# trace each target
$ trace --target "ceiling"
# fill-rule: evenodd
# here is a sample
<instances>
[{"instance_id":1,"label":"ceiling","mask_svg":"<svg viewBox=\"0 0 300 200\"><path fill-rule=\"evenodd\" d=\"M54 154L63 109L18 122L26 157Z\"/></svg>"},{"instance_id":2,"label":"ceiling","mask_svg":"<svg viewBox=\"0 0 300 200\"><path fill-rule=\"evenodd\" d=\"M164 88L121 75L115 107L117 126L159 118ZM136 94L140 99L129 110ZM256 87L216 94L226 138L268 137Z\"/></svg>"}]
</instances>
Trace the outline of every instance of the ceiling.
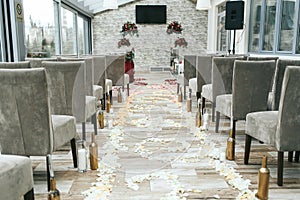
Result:
<instances>
[{"instance_id":1,"label":"ceiling","mask_svg":"<svg viewBox=\"0 0 300 200\"><path fill-rule=\"evenodd\" d=\"M107 10L108 9L103 7L103 1L105 0L61 0L65 3L76 7L88 14L91 15ZM139 0L117 0L118 6L121 6L128 3L136 1L141 1ZM198 1L196 0L190 0L191 2L195 3ZM110 1L112 0L108 0Z\"/></svg>"},{"instance_id":2,"label":"ceiling","mask_svg":"<svg viewBox=\"0 0 300 200\"><path fill-rule=\"evenodd\" d=\"M74 5L81 10L87 13L91 14L95 14L106 10L108 9L103 7L103 1L105 0L63 0L64 3L70 4L74 6ZM136 0L117 0L118 6L120 6L131 2L138 1Z\"/></svg>"}]
</instances>

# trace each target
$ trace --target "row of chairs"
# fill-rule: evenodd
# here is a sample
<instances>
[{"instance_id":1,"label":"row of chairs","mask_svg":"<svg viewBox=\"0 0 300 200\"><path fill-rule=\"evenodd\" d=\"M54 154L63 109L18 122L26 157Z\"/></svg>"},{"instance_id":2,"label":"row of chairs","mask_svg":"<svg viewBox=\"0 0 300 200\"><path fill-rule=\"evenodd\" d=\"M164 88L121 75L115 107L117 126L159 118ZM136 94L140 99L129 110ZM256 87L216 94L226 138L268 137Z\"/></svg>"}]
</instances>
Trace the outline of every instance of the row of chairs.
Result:
<instances>
[{"instance_id":1,"label":"row of chairs","mask_svg":"<svg viewBox=\"0 0 300 200\"><path fill-rule=\"evenodd\" d=\"M0 63L0 91L1 95L0 114L0 143L3 154L26 156L46 156L47 176L48 191L50 188L50 164L49 155L70 141L72 151L74 168L77 168L77 158L76 139L80 138L76 129L76 123L82 123L82 137L85 141L85 124L91 117L91 121L94 125L95 134L97 133L96 106L97 98L105 99L105 93L100 89L100 94L96 97L96 92L95 88L99 90L99 86L100 82L104 83L103 87L107 86L105 92L111 92L112 87L106 83L109 81L104 74L104 81L99 79L103 77L99 71L104 71L110 67L105 65L107 59L111 67L117 73L118 69L117 65L111 66L115 61L111 56L95 56L83 58L71 58L37 59L14 63ZM29 174L25 176L15 176L10 182L25 183L28 190L23 194L25 199L33 199L33 182L28 176L33 172L27 170ZM118 62L123 61L120 74L122 74L122 84L124 84L124 60L121 60L122 56L118 55ZM3 172L20 173L15 166L13 170L7 166L2 168ZM21 157L24 161L20 164L21 168L27 169L24 165L26 160L26 166L30 164L31 170L31 163L29 158ZM103 60L104 66L98 66L98 75L95 75L96 70L95 64L99 63ZM0 185L0 194L7 192L4 186ZM0 163L5 162L9 158L1 156ZM97 81L93 80L95 77Z\"/></svg>"},{"instance_id":2,"label":"row of chairs","mask_svg":"<svg viewBox=\"0 0 300 200\"><path fill-rule=\"evenodd\" d=\"M197 57L203 62L211 66L203 66L205 72L201 73L201 68L197 68L197 74L207 74L211 73L211 81L205 84L203 79L208 77L196 78L202 82L201 93L201 104L203 113L206 99L211 101L212 111L212 121L216 120L215 132L219 132L220 114L224 115L230 118L233 137L235 136L236 122L239 120L246 120L246 137L244 163L248 164L251 142L252 137L276 148L278 152L278 175L277 184L281 186L283 183L283 151L289 151L289 161L292 160L293 151L296 151L296 160L298 160L300 147L297 129L300 124L299 114L300 108L298 108L300 93L298 79L300 75L300 60L291 60L279 59L276 57L267 58L263 57L249 57L245 56L225 57L221 57L208 55Z\"/></svg>"}]
</instances>

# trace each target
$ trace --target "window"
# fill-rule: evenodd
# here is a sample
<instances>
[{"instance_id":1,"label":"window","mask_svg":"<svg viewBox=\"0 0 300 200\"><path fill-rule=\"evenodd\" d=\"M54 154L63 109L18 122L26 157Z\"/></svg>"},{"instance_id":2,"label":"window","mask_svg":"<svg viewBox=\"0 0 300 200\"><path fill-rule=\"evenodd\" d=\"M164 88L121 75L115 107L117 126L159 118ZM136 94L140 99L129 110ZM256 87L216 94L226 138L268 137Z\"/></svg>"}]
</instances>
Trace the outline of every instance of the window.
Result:
<instances>
[{"instance_id":1,"label":"window","mask_svg":"<svg viewBox=\"0 0 300 200\"><path fill-rule=\"evenodd\" d=\"M24 14L26 41L27 55L29 57L47 57L64 54L65 55L70 55L87 54L91 52L91 18L87 15L76 10L77 9L69 6L70 5L65 4L63 0L24 0Z\"/></svg>"},{"instance_id":2,"label":"window","mask_svg":"<svg viewBox=\"0 0 300 200\"><path fill-rule=\"evenodd\" d=\"M257 52L259 49L259 36L260 30L261 12L261 8L262 0L253 0L252 3L252 12L250 13L254 13L250 16L250 20L251 24L250 26L249 41L249 50L252 52Z\"/></svg>"},{"instance_id":3,"label":"window","mask_svg":"<svg viewBox=\"0 0 300 200\"><path fill-rule=\"evenodd\" d=\"M78 22L78 41L79 55L88 54L92 51L90 49L89 36L90 36L89 19L86 18L81 16L78 16L77 20Z\"/></svg>"},{"instance_id":4,"label":"window","mask_svg":"<svg viewBox=\"0 0 300 200\"><path fill-rule=\"evenodd\" d=\"M56 30L54 18L54 4L53 0L38 0L40 1L32 0L24 0L24 12L25 30L25 34L26 38L25 39L27 51L27 57L50 57L51 55L55 55L56 37Z\"/></svg>"},{"instance_id":5,"label":"window","mask_svg":"<svg viewBox=\"0 0 300 200\"><path fill-rule=\"evenodd\" d=\"M222 4L218 7L218 13L217 38L217 51L220 52L228 52L226 51L231 48L229 46L230 42L230 31L225 30L225 21L226 3Z\"/></svg>"},{"instance_id":6,"label":"window","mask_svg":"<svg viewBox=\"0 0 300 200\"><path fill-rule=\"evenodd\" d=\"M77 55L77 42L76 27L77 19L76 15L72 12L62 7L61 11L62 15L62 54L64 54Z\"/></svg>"},{"instance_id":7,"label":"window","mask_svg":"<svg viewBox=\"0 0 300 200\"><path fill-rule=\"evenodd\" d=\"M280 34L279 41L279 51L292 51L293 47L293 41L294 29L295 23L294 25L295 9L295 1L288 1L284 0L282 5L281 14L280 32L278 33Z\"/></svg>"},{"instance_id":8,"label":"window","mask_svg":"<svg viewBox=\"0 0 300 200\"><path fill-rule=\"evenodd\" d=\"M263 34L264 32L263 41L263 50L268 51L273 51L274 47L275 26L276 12L276 0L267 0L265 10L266 10L264 20L264 25Z\"/></svg>"},{"instance_id":9,"label":"window","mask_svg":"<svg viewBox=\"0 0 300 200\"><path fill-rule=\"evenodd\" d=\"M299 30L300 26L299 22L299 4L300 0L251 0L251 6L249 30L249 52L262 52L283 53L298 54L300 53L299 48L300 48L298 43L300 34Z\"/></svg>"}]
</instances>

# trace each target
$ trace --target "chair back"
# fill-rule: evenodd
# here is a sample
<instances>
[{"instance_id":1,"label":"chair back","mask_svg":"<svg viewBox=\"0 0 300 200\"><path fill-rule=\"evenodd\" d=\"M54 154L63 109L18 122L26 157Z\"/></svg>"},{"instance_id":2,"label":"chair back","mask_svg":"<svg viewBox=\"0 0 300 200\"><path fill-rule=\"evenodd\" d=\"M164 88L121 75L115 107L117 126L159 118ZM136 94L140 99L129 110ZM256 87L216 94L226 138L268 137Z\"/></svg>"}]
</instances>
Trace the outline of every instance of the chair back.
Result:
<instances>
[{"instance_id":1,"label":"chair back","mask_svg":"<svg viewBox=\"0 0 300 200\"><path fill-rule=\"evenodd\" d=\"M250 61L262 61L269 60L273 60L278 61L276 60L280 57L265 57L261 56L263 57L249 56L248 59Z\"/></svg>"},{"instance_id":2,"label":"chair back","mask_svg":"<svg viewBox=\"0 0 300 200\"><path fill-rule=\"evenodd\" d=\"M274 79L273 87L273 91L272 96L273 94L272 106L272 110L278 110L279 108L279 104L282 88L282 84L285 71L286 67L289 66L300 66L300 60L292 60L278 59L277 63L276 68Z\"/></svg>"},{"instance_id":3,"label":"chair back","mask_svg":"<svg viewBox=\"0 0 300 200\"><path fill-rule=\"evenodd\" d=\"M85 61L71 61L49 62L48 61L41 64L45 67L47 74L48 84L49 82L50 97L51 113L58 115L71 115L75 117L77 122L86 122L85 109L85 97L86 93L85 88Z\"/></svg>"},{"instance_id":4,"label":"chair back","mask_svg":"<svg viewBox=\"0 0 300 200\"><path fill-rule=\"evenodd\" d=\"M189 84L189 80L196 77L196 68L197 56L195 55L184 55L184 86L187 86Z\"/></svg>"},{"instance_id":5,"label":"chair back","mask_svg":"<svg viewBox=\"0 0 300 200\"><path fill-rule=\"evenodd\" d=\"M299 83L300 77L300 66L287 66L284 75L279 106L279 112L278 110L279 115L277 128L275 142L276 140L276 147L278 151L300 151L300 136L299 132L300 128L300 81Z\"/></svg>"},{"instance_id":6,"label":"chair back","mask_svg":"<svg viewBox=\"0 0 300 200\"><path fill-rule=\"evenodd\" d=\"M264 61L244 61L236 60L234 64L233 78L232 87L232 115L234 119L239 120L246 119L246 115L251 112L262 111L267 110L267 105L268 99L269 89L272 83L272 80L275 69L276 64L274 60Z\"/></svg>"},{"instance_id":7,"label":"chair back","mask_svg":"<svg viewBox=\"0 0 300 200\"><path fill-rule=\"evenodd\" d=\"M125 54L109 54L111 55L106 55L106 78L112 80L112 85L115 86L120 86L124 85L124 68L125 58Z\"/></svg>"},{"instance_id":8,"label":"chair back","mask_svg":"<svg viewBox=\"0 0 300 200\"><path fill-rule=\"evenodd\" d=\"M30 62L28 61L23 61L19 62L0 62L0 68L13 69L26 68L30 68Z\"/></svg>"},{"instance_id":9,"label":"chair back","mask_svg":"<svg viewBox=\"0 0 300 200\"><path fill-rule=\"evenodd\" d=\"M30 62L30 68L38 68L42 67L42 62L45 61L57 61L58 58L54 57L50 58L25 58L27 59L25 60Z\"/></svg>"},{"instance_id":10,"label":"chair back","mask_svg":"<svg viewBox=\"0 0 300 200\"><path fill-rule=\"evenodd\" d=\"M197 58L196 76L197 78L197 92L202 92L202 86L206 84L210 84L211 82L212 64L212 56L210 55L199 55Z\"/></svg>"},{"instance_id":11,"label":"chair back","mask_svg":"<svg viewBox=\"0 0 300 200\"><path fill-rule=\"evenodd\" d=\"M27 155L36 156L42 156L53 153L53 139L50 116L48 91L45 70L41 68L37 68L35 69L0 69L0 91L1 95L0 112L0 142L3 154Z\"/></svg>"},{"instance_id":12,"label":"chair back","mask_svg":"<svg viewBox=\"0 0 300 200\"><path fill-rule=\"evenodd\" d=\"M93 55L94 73L94 84L102 86L104 89L105 85L105 72L106 60L106 56L104 55Z\"/></svg>"},{"instance_id":13,"label":"chair back","mask_svg":"<svg viewBox=\"0 0 300 200\"><path fill-rule=\"evenodd\" d=\"M86 66L85 67L86 71L85 75L86 73L86 93L87 91L86 95L89 96L93 96L93 91L94 79L94 75L93 58L90 56L86 56L88 57L83 57Z\"/></svg>"},{"instance_id":14,"label":"chair back","mask_svg":"<svg viewBox=\"0 0 300 200\"><path fill-rule=\"evenodd\" d=\"M234 61L237 60L242 60L246 58L242 57L213 57L212 64L212 98L213 102L215 102L218 95L227 94L231 94L232 92L232 83L233 71Z\"/></svg>"}]
</instances>

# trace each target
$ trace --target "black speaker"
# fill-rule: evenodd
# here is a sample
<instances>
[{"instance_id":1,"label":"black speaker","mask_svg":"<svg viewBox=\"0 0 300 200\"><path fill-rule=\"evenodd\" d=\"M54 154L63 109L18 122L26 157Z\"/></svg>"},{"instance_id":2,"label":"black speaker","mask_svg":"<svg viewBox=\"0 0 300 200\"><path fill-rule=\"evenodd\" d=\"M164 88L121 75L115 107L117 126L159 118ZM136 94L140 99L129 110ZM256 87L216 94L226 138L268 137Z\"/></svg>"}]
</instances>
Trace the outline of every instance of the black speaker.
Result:
<instances>
[{"instance_id":1,"label":"black speaker","mask_svg":"<svg viewBox=\"0 0 300 200\"><path fill-rule=\"evenodd\" d=\"M230 1L226 2L226 11L225 24L225 28L226 30L230 30L243 29L244 19L244 1Z\"/></svg>"}]
</instances>

